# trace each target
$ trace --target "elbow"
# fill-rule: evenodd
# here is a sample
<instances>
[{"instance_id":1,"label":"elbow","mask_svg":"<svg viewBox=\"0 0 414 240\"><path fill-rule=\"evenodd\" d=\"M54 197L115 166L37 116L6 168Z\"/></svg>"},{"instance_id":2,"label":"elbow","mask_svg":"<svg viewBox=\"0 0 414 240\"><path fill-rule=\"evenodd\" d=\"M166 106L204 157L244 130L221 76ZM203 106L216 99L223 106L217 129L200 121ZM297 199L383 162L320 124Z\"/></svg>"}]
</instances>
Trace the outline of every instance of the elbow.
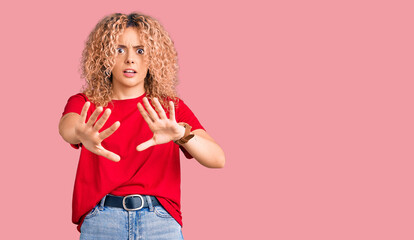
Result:
<instances>
[{"instance_id":1,"label":"elbow","mask_svg":"<svg viewBox=\"0 0 414 240\"><path fill-rule=\"evenodd\" d=\"M225 164L225 156L223 155L219 162L219 168L224 168Z\"/></svg>"},{"instance_id":2,"label":"elbow","mask_svg":"<svg viewBox=\"0 0 414 240\"><path fill-rule=\"evenodd\" d=\"M210 156L207 158L199 158L195 157L196 160L202 165L208 168L216 169L220 168L224 168L225 163L225 159L224 156Z\"/></svg>"},{"instance_id":3,"label":"elbow","mask_svg":"<svg viewBox=\"0 0 414 240\"><path fill-rule=\"evenodd\" d=\"M224 168L226 160L225 157L224 151L221 149L221 151L219 152L221 152L218 157L218 168Z\"/></svg>"},{"instance_id":4,"label":"elbow","mask_svg":"<svg viewBox=\"0 0 414 240\"><path fill-rule=\"evenodd\" d=\"M69 137L67 131L65 131L65 130L60 124L59 126L59 135L61 136L64 141L69 142L68 138L69 140Z\"/></svg>"},{"instance_id":5,"label":"elbow","mask_svg":"<svg viewBox=\"0 0 414 240\"><path fill-rule=\"evenodd\" d=\"M63 117L62 117L59 122L58 127L59 134L65 141L66 137L66 133L65 135L63 120L62 122Z\"/></svg>"},{"instance_id":6,"label":"elbow","mask_svg":"<svg viewBox=\"0 0 414 240\"><path fill-rule=\"evenodd\" d=\"M64 133L60 125L59 126L59 130L58 128L59 132L59 134L63 139L64 137Z\"/></svg>"},{"instance_id":7,"label":"elbow","mask_svg":"<svg viewBox=\"0 0 414 240\"><path fill-rule=\"evenodd\" d=\"M216 163L214 167L215 168L224 168L225 164L225 157L223 153L221 156L217 157Z\"/></svg>"},{"instance_id":8,"label":"elbow","mask_svg":"<svg viewBox=\"0 0 414 240\"><path fill-rule=\"evenodd\" d=\"M59 134L64 140L65 138L63 129L59 123L58 129L59 133Z\"/></svg>"}]
</instances>

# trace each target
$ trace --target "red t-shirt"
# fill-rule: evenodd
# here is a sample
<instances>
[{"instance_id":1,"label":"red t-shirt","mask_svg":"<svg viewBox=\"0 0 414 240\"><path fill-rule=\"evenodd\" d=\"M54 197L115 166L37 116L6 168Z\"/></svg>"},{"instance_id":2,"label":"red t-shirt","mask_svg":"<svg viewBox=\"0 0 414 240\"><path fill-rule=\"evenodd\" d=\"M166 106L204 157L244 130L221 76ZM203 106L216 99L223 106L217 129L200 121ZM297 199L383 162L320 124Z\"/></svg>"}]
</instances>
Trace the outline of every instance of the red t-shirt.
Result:
<instances>
[{"instance_id":1,"label":"red t-shirt","mask_svg":"<svg viewBox=\"0 0 414 240\"><path fill-rule=\"evenodd\" d=\"M113 100L104 108L111 108L111 115L101 130L102 131L109 127L116 121L120 121L120 127L110 136L101 142L104 148L117 154L122 158L119 162L114 162L104 157L97 155L82 147L75 180L72 207L72 222L78 225L77 229L79 230L86 214L107 194L122 196L132 194L155 195L161 204L182 227L182 218L180 208L180 167L179 146L172 142L154 146L140 152L135 149L140 144L152 138L153 134L137 108L137 103L142 101L144 94L137 98L122 100ZM175 113L177 122L185 122L192 126L192 130L204 129L196 117L180 98ZM84 104L88 99L84 94L80 93L70 97L61 116L73 112L80 114ZM87 120L97 107L91 102L87 116ZM181 147L187 159L193 157ZM77 149L83 145L71 145ZM170 114L166 110L167 118Z\"/></svg>"}]
</instances>

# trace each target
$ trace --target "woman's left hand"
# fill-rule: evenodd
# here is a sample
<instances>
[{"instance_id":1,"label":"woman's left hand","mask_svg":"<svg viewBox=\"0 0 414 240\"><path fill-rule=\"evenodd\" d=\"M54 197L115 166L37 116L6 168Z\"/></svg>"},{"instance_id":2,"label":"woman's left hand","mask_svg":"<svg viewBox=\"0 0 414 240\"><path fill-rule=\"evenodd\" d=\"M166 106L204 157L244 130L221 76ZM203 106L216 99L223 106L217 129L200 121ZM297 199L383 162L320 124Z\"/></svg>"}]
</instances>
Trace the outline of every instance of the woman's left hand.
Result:
<instances>
[{"instance_id":1,"label":"woman's left hand","mask_svg":"<svg viewBox=\"0 0 414 240\"><path fill-rule=\"evenodd\" d=\"M142 151L152 146L161 144L166 143L177 140L184 136L185 132L185 128L181 126L176 122L175 117L174 103L171 101L169 101L169 118L167 118L166 114L159 101L157 98L153 98L152 102L155 107L155 111L152 107L146 97L144 97L143 100L146 110L144 108L139 102L137 106L140 112L144 119L147 123L149 127L154 134L152 138L145 142L138 145L136 149L139 151Z\"/></svg>"}]
</instances>

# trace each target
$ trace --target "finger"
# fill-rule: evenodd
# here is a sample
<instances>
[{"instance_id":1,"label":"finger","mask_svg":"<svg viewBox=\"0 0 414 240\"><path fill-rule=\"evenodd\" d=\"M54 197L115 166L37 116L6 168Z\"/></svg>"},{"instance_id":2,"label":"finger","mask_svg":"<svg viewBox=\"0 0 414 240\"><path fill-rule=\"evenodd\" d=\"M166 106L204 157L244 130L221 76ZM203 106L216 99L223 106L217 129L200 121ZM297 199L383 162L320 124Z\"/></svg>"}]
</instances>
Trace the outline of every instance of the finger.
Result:
<instances>
[{"instance_id":1,"label":"finger","mask_svg":"<svg viewBox=\"0 0 414 240\"><path fill-rule=\"evenodd\" d=\"M115 162L119 162L120 160L120 156L110 151L109 151L102 147L101 152L100 150L100 155L110 160Z\"/></svg>"},{"instance_id":2,"label":"finger","mask_svg":"<svg viewBox=\"0 0 414 240\"><path fill-rule=\"evenodd\" d=\"M111 135L119 128L120 124L120 122L118 121L116 122L111 126L100 133L99 132L99 137L102 141L103 140Z\"/></svg>"},{"instance_id":3,"label":"finger","mask_svg":"<svg viewBox=\"0 0 414 240\"><path fill-rule=\"evenodd\" d=\"M80 119L78 120L82 121L80 122L84 124L86 121L87 112L89 108L90 104L90 102L85 102L84 106L83 107L81 112Z\"/></svg>"},{"instance_id":4,"label":"finger","mask_svg":"<svg viewBox=\"0 0 414 240\"><path fill-rule=\"evenodd\" d=\"M92 127L98 117L103 110L103 109L101 106L95 109L95 110L90 117L86 125L89 127Z\"/></svg>"},{"instance_id":5,"label":"finger","mask_svg":"<svg viewBox=\"0 0 414 240\"><path fill-rule=\"evenodd\" d=\"M145 96L143 99L144 105L149 115L152 120L153 121L157 120L159 118L157 114L150 104L147 98Z\"/></svg>"},{"instance_id":6,"label":"finger","mask_svg":"<svg viewBox=\"0 0 414 240\"><path fill-rule=\"evenodd\" d=\"M170 116L170 120L176 121L175 116L175 107L173 102L171 101L169 101L169 109L170 107L169 112Z\"/></svg>"},{"instance_id":7,"label":"finger","mask_svg":"<svg viewBox=\"0 0 414 240\"><path fill-rule=\"evenodd\" d=\"M95 124L94 127L95 130L98 131L101 129L106 122L109 117L111 113L111 111L108 107L104 112L102 116L98 120Z\"/></svg>"},{"instance_id":8,"label":"finger","mask_svg":"<svg viewBox=\"0 0 414 240\"><path fill-rule=\"evenodd\" d=\"M161 105L158 99L157 98L153 98L153 101L152 101L155 106L155 110L156 110L161 119L167 119L167 117L164 110Z\"/></svg>"},{"instance_id":9,"label":"finger","mask_svg":"<svg viewBox=\"0 0 414 240\"><path fill-rule=\"evenodd\" d=\"M140 112L144 119L147 123L149 125L153 123L152 119L150 118L148 114L144 108L141 103L139 103L137 104L138 108L139 112Z\"/></svg>"},{"instance_id":10,"label":"finger","mask_svg":"<svg viewBox=\"0 0 414 240\"><path fill-rule=\"evenodd\" d=\"M142 151L150 147L155 145L155 141L152 139L151 139L143 143L141 143L141 144L137 146L136 150L138 151Z\"/></svg>"}]
</instances>

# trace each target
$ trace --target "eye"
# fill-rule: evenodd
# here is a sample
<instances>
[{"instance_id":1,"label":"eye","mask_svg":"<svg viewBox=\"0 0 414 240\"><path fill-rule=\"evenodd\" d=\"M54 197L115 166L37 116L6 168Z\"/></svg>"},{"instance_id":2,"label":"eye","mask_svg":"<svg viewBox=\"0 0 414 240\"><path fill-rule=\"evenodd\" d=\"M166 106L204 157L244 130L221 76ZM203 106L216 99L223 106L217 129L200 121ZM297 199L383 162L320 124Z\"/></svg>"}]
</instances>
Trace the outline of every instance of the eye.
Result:
<instances>
[{"instance_id":1,"label":"eye","mask_svg":"<svg viewBox=\"0 0 414 240\"><path fill-rule=\"evenodd\" d=\"M139 49L138 48L137 53L142 55L143 53L144 55L144 49Z\"/></svg>"},{"instance_id":2,"label":"eye","mask_svg":"<svg viewBox=\"0 0 414 240\"><path fill-rule=\"evenodd\" d=\"M122 48L118 48L116 49L117 53L124 53L124 49Z\"/></svg>"}]
</instances>

